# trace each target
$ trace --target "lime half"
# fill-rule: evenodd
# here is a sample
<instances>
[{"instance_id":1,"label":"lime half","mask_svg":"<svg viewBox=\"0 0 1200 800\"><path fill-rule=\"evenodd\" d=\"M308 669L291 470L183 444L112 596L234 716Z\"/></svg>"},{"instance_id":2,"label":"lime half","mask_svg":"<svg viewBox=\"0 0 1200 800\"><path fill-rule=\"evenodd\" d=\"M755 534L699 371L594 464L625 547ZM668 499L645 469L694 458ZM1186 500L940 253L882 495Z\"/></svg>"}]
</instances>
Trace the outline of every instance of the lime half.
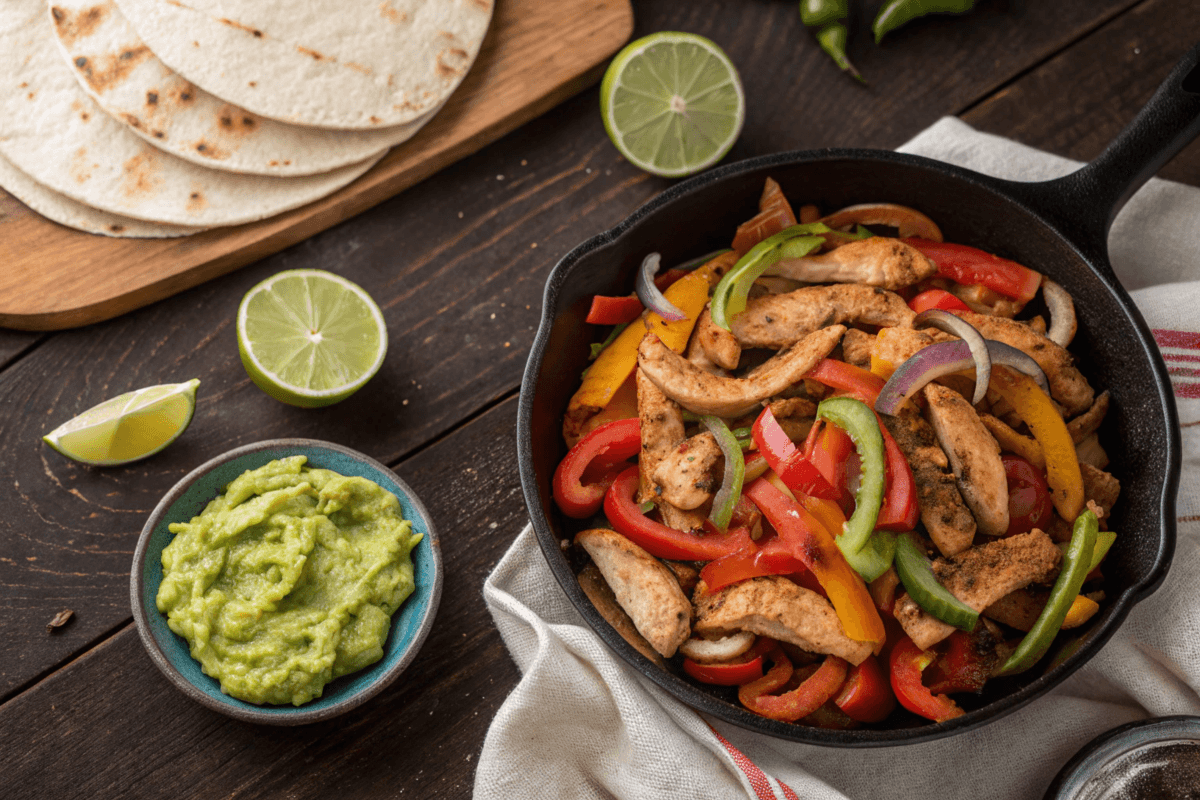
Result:
<instances>
[{"instance_id":1,"label":"lime half","mask_svg":"<svg viewBox=\"0 0 1200 800\"><path fill-rule=\"evenodd\" d=\"M360 286L327 271L307 269L281 272L259 283L245 295L238 309L237 336L242 363L254 383L271 397L296 406L311 407L330 405L349 397L375 375L382 364L387 350L387 331L381 310Z\"/></svg>"},{"instance_id":2,"label":"lime half","mask_svg":"<svg viewBox=\"0 0 1200 800\"><path fill-rule=\"evenodd\" d=\"M663 32L644 37L626 46L611 63L601 84L601 107L607 133L622 155L642 170L665 177L680 177L696 173L716 163L729 151L743 128L745 102L743 90L735 67L722 50L709 39L691 33Z\"/></svg>"},{"instance_id":3,"label":"lime half","mask_svg":"<svg viewBox=\"0 0 1200 800\"><path fill-rule=\"evenodd\" d=\"M194 414L196 389L200 381L195 379L183 383L151 386L121 395L104 402L75 417L44 436L43 440L58 452L76 461L97 466L108 466L128 463L157 453L175 440L188 426Z\"/></svg>"}]
</instances>

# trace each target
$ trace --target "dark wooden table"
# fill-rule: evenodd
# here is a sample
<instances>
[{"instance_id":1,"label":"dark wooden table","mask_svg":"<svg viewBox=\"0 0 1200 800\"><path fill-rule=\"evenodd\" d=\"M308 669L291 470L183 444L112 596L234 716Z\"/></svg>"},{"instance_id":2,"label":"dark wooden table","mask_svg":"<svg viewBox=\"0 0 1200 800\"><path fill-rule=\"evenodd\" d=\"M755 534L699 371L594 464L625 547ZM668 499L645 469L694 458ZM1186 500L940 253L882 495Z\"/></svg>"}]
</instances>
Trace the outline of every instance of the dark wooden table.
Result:
<instances>
[{"instance_id":1,"label":"dark wooden table","mask_svg":"<svg viewBox=\"0 0 1200 800\"><path fill-rule=\"evenodd\" d=\"M388 202L275 256L158 304L91 328L50 334L0 333L0 798L272 798L463 797L470 793L479 750L490 720L519 677L481 600L483 580L525 522L513 436L519 379L539 317L543 282L556 261L578 242L614 224L671 183L640 172L620 158L604 134L594 87L507 137ZM422 496L441 528L446 587L434 631L403 678L365 706L328 723L294 729L259 727L233 721L186 700L152 665L131 622L128 584L133 549L144 520L164 491L198 463L240 444L287 435L327 439L361 450L394 467ZM636 0L637 32L692 30L720 42L741 70L749 104L745 130L727 161L783 150L832 146L896 147L943 115L1076 159L1092 159L1141 106L1200 31L1200 5L1188 0L981 0L972 15L920 20L875 47L866 30L878 0L864 2L850 56L871 82L865 88L835 71L802 27L793 0ZM302 267L331 269L361 284L379 301L389 322L391 351L381 373L350 401L313 412L281 405L253 387L238 362L234 310L246 289L279 270ZM135 387L195 378L202 380L195 420L184 436L160 455L124 468L90 469L66 460L39 442L41 434L86 408ZM1164 169L1162 176L1200 186L1200 147L1193 145ZM68 607L76 616L65 628L47 634L46 622Z\"/></svg>"}]
</instances>

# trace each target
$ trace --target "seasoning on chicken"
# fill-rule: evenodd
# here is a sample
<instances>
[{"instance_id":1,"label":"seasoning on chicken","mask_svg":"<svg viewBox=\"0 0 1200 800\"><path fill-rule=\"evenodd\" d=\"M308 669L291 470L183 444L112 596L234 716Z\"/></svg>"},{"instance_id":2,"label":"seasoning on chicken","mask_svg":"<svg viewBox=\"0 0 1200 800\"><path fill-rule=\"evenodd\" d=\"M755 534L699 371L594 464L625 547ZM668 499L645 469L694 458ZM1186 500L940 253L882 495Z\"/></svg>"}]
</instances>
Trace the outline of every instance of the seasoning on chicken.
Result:
<instances>
[{"instance_id":1,"label":"seasoning on chicken","mask_svg":"<svg viewBox=\"0 0 1200 800\"><path fill-rule=\"evenodd\" d=\"M778 275L810 283L857 283L894 290L904 288L934 275L936 271L934 264L914 248L897 240L884 237L872 237L844 245L826 253L792 259L783 259L767 270L767 274Z\"/></svg>"},{"instance_id":2,"label":"seasoning on chicken","mask_svg":"<svg viewBox=\"0 0 1200 800\"><path fill-rule=\"evenodd\" d=\"M724 636L743 629L792 644L810 652L836 655L856 665L865 660L872 652L872 643L852 640L844 632L833 608L823 597L780 576L754 578L727 587L715 593L703 593L703 584L697 589L695 633L702 636Z\"/></svg>"},{"instance_id":3,"label":"seasoning on chicken","mask_svg":"<svg viewBox=\"0 0 1200 800\"><path fill-rule=\"evenodd\" d=\"M685 510L697 509L712 498L713 493L719 484L720 467L723 463L723 455L713 435L708 432L703 432L684 441L661 461L651 474L659 497L676 507Z\"/></svg>"},{"instance_id":4,"label":"seasoning on chicken","mask_svg":"<svg viewBox=\"0 0 1200 800\"><path fill-rule=\"evenodd\" d=\"M746 309L732 319L732 333L742 348L760 347L778 350L789 345L808 334L831 325L852 323L879 326L908 326L915 315L900 296L884 289L860 284L836 284L828 286L805 287L785 294L765 295L748 301Z\"/></svg>"},{"instance_id":5,"label":"seasoning on chicken","mask_svg":"<svg viewBox=\"0 0 1200 800\"><path fill-rule=\"evenodd\" d=\"M933 561L933 571L938 580L956 597L970 607L980 612L1007 594L1033 583L1047 583L1055 577L1062 558L1061 552L1044 532L1036 529L1028 533L1001 539L971 548L949 559L940 558ZM904 594L896 601L894 615L906 633L920 649L927 649L948 636L956 629L937 619L920 608L908 595Z\"/></svg>"},{"instance_id":6,"label":"seasoning on chicken","mask_svg":"<svg viewBox=\"0 0 1200 800\"><path fill-rule=\"evenodd\" d=\"M677 530L697 530L704 526L705 515L699 512L682 510L661 499L655 489L652 478L653 473L661 461L668 456L685 437L681 408L668 398L638 369L636 375L641 444L641 462L639 497L640 502L652 501L656 503L666 525Z\"/></svg>"},{"instance_id":7,"label":"seasoning on chicken","mask_svg":"<svg viewBox=\"0 0 1200 800\"><path fill-rule=\"evenodd\" d=\"M593 563L586 566L580 571L577 577L581 587L591 603L606 621L630 644L643 655L660 667L664 666L663 658L638 631L632 620L618 602L611 588Z\"/></svg>"}]
</instances>

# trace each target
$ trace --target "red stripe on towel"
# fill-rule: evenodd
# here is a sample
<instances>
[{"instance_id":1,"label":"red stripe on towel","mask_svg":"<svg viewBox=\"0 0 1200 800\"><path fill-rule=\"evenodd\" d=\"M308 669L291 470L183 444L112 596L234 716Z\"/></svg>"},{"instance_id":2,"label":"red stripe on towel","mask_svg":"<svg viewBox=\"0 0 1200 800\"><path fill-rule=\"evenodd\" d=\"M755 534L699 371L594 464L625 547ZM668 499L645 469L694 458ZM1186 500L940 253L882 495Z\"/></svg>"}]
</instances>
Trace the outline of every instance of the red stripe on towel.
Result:
<instances>
[{"instance_id":1,"label":"red stripe on towel","mask_svg":"<svg viewBox=\"0 0 1200 800\"><path fill-rule=\"evenodd\" d=\"M1176 347L1190 349L1200 349L1200 333L1162 329L1155 329L1151 331L1159 347Z\"/></svg>"},{"instance_id":2,"label":"red stripe on towel","mask_svg":"<svg viewBox=\"0 0 1200 800\"><path fill-rule=\"evenodd\" d=\"M776 800L776 795L765 773L752 761L726 739L714 728L710 725L710 729L745 776L753 789L758 800ZM778 782L787 800L799 800L794 793L783 781Z\"/></svg>"}]
</instances>

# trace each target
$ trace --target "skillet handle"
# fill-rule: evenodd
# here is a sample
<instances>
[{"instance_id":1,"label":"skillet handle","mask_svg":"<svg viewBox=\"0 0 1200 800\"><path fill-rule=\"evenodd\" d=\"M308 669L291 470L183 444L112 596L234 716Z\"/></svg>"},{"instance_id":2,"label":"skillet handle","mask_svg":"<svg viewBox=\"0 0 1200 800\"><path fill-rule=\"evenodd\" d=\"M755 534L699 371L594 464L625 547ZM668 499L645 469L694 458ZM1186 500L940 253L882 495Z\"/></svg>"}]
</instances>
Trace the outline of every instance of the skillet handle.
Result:
<instances>
[{"instance_id":1,"label":"skillet handle","mask_svg":"<svg viewBox=\"0 0 1200 800\"><path fill-rule=\"evenodd\" d=\"M1149 102L1098 158L1072 174L1046 182L1011 185L1015 192L1040 214L1053 220L1075 244L1105 257L1108 230L1117 214L1132 195L1168 161L1200 134L1200 47L1199 43L1185 55L1163 82Z\"/></svg>"}]
</instances>

